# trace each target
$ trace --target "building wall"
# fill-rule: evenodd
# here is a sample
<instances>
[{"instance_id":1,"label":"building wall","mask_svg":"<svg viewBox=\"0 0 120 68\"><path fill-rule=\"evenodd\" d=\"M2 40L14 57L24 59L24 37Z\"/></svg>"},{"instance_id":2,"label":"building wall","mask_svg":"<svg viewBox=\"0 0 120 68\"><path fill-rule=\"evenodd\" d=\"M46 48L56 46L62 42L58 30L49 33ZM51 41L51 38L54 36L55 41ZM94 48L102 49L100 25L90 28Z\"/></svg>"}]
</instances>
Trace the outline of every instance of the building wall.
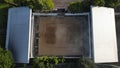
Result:
<instances>
[{"instance_id":1,"label":"building wall","mask_svg":"<svg viewBox=\"0 0 120 68\"><path fill-rule=\"evenodd\" d=\"M118 50L118 58L120 63L120 15L116 15L116 19L115 17L116 21L116 30L117 34L116 32L117 36L117 40Z\"/></svg>"}]
</instances>

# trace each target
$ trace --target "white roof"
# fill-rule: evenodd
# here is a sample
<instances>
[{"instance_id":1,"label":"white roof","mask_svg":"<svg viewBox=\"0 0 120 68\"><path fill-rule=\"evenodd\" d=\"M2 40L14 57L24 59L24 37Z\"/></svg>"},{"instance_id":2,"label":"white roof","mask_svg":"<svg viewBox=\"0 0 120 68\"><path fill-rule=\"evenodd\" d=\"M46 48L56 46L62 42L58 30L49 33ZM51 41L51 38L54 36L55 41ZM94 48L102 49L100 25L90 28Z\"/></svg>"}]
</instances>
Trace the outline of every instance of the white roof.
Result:
<instances>
[{"instance_id":1,"label":"white roof","mask_svg":"<svg viewBox=\"0 0 120 68\"><path fill-rule=\"evenodd\" d=\"M113 8L99 7L91 7L92 18L92 22L93 36L93 51L94 55L93 53L95 63L105 63L118 62L118 56L117 47L116 34L115 19L114 9Z\"/></svg>"}]
</instances>

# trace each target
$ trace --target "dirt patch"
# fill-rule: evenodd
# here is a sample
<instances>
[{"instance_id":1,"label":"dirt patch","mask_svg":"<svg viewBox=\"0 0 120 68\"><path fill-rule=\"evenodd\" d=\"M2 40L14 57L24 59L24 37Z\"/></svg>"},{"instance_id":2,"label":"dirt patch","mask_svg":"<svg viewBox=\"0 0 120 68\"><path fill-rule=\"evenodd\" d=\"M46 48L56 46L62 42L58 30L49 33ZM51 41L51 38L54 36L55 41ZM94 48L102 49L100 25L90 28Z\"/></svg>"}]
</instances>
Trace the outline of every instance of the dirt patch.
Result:
<instances>
[{"instance_id":1,"label":"dirt patch","mask_svg":"<svg viewBox=\"0 0 120 68\"><path fill-rule=\"evenodd\" d=\"M54 17L42 17L38 16L36 20L36 21L39 26L38 28L39 34L40 38L39 36L38 49L38 55L57 55L58 57L58 55L62 56L60 55L69 56L78 56L82 55L86 53L88 56L89 52L89 40L88 25L87 16L75 17L76 16L72 17L58 17L60 16Z\"/></svg>"}]
</instances>

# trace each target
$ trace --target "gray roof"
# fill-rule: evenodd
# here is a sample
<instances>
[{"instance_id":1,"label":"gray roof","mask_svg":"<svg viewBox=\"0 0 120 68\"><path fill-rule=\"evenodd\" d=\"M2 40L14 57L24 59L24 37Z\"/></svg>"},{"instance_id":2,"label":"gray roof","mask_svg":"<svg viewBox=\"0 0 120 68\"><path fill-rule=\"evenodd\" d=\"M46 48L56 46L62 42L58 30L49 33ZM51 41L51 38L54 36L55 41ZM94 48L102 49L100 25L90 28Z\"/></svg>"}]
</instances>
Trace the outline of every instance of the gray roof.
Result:
<instances>
[{"instance_id":1,"label":"gray roof","mask_svg":"<svg viewBox=\"0 0 120 68\"><path fill-rule=\"evenodd\" d=\"M31 9L30 9L27 7L20 7L18 8L11 8L9 9L8 18L7 32L6 43L6 48L10 50L12 52L15 63L28 63L29 61L30 55L29 57L30 53L30 36L31 32L30 34L31 30L30 31L31 27L31 20L30 22L31 18Z\"/></svg>"}]
</instances>

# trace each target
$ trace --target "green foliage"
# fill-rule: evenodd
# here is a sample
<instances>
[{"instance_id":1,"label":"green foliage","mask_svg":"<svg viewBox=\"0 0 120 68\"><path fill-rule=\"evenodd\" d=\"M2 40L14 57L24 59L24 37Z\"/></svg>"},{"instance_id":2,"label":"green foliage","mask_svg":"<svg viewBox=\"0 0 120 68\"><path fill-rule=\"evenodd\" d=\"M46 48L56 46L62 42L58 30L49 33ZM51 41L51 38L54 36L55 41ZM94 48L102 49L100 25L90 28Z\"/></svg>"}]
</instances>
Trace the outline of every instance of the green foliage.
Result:
<instances>
[{"instance_id":1,"label":"green foliage","mask_svg":"<svg viewBox=\"0 0 120 68\"><path fill-rule=\"evenodd\" d=\"M25 63L23 68L27 68L27 63L26 65Z\"/></svg>"},{"instance_id":2,"label":"green foliage","mask_svg":"<svg viewBox=\"0 0 120 68\"><path fill-rule=\"evenodd\" d=\"M53 4L52 0L5 0L5 3L9 4L16 7L23 6L27 6L31 8L37 10L35 9L40 10L44 10L44 11L48 10L52 10L54 8L54 4Z\"/></svg>"},{"instance_id":3,"label":"green foliage","mask_svg":"<svg viewBox=\"0 0 120 68\"><path fill-rule=\"evenodd\" d=\"M87 1L83 1L71 2L70 3L68 7L68 10L72 12L73 13L77 13L82 12L86 11L85 12L90 10L90 6L92 5L95 6L105 6L105 1L103 0L85 0Z\"/></svg>"},{"instance_id":4,"label":"green foliage","mask_svg":"<svg viewBox=\"0 0 120 68\"><path fill-rule=\"evenodd\" d=\"M13 68L12 65L13 67L13 62L12 57L10 52L6 50L3 50L1 47L0 50L0 68Z\"/></svg>"},{"instance_id":5,"label":"green foliage","mask_svg":"<svg viewBox=\"0 0 120 68\"><path fill-rule=\"evenodd\" d=\"M53 10L54 6L54 2L53 4L52 0L44 0L42 1L43 3L42 2L43 10L46 10L44 11L49 10Z\"/></svg>"},{"instance_id":6,"label":"green foliage","mask_svg":"<svg viewBox=\"0 0 120 68\"><path fill-rule=\"evenodd\" d=\"M76 1L78 2L70 2L69 7L68 5L68 10L72 12L73 13L78 13L83 11L83 10L82 6L83 8L82 3L81 1Z\"/></svg>"},{"instance_id":7,"label":"green foliage","mask_svg":"<svg viewBox=\"0 0 120 68\"><path fill-rule=\"evenodd\" d=\"M80 67L81 68L97 68L96 64L93 63L90 59L83 57L82 56L79 60L78 64L78 68Z\"/></svg>"},{"instance_id":8,"label":"green foliage","mask_svg":"<svg viewBox=\"0 0 120 68\"><path fill-rule=\"evenodd\" d=\"M13 3L15 1L13 0L3 0L8 3Z\"/></svg>"},{"instance_id":9,"label":"green foliage","mask_svg":"<svg viewBox=\"0 0 120 68\"><path fill-rule=\"evenodd\" d=\"M103 0L91 0L91 5L98 6L105 6L105 1Z\"/></svg>"},{"instance_id":10,"label":"green foliage","mask_svg":"<svg viewBox=\"0 0 120 68\"><path fill-rule=\"evenodd\" d=\"M119 6L120 6L120 0L105 0L106 4L105 6L115 8Z\"/></svg>"},{"instance_id":11,"label":"green foliage","mask_svg":"<svg viewBox=\"0 0 120 68\"><path fill-rule=\"evenodd\" d=\"M120 6L120 0L92 0L90 1L91 3L90 4L94 6L101 6L110 7L114 8Z\"/></svg>"},{"instance_id":12,"label":"green foliage","mask_svg":"<svg viewBox=\"0 0 120 68\"><path fill-rule=\"evenodd\" d=\"M72 12L73 13L77 13L82 12L86 11L85 12L90 10L90 5L99 6L104 6L105 5L105 1L103 0L85 0L87 1L83 1L71 2L70 3L68 7L68 10Z\"/></svg>"},{"instance_id":13,"label":"green foliage","mask_svg":"<svg viewBox=\"0 0 120 68\"><path fill-rule=\"evenodd\" d=\"M113 8L120 7L120 0L87 0L83 1L71 2L70 3L68 7L68 10L74 13L83 12L90 11L90 7L91 5L94 6L98 6L111 7Z\"/></svg>"},{"instance_id":14,"label":"green foliage","mask_svg":"<svg viewBox=\"0 0 120 68\"><path fill-rule=\"evenodd\" d=\"M49 56L41 56L43 57L38 57L34 58L32 66L34 68L53 68L54 66L55 65L61 63L63 63L65 61L63 57L61 58L60 58L53 56L47 57Z\"/></svg>"}]
</instances>

